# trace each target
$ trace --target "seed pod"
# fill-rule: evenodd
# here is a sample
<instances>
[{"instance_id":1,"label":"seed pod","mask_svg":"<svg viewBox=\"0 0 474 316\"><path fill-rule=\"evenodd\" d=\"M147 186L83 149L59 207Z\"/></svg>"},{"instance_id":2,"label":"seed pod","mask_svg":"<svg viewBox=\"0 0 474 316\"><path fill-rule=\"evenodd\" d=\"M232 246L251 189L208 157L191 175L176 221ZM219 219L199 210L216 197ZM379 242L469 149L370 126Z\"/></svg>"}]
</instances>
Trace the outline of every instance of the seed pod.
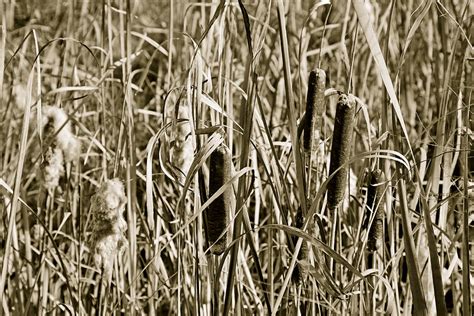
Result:
<instances>
[{"instance_id":1,"label":"seed pod","mask_svg":"<svg viewBox=\"0 0 474 316\"><path fill-rule=\"evenodd\" d=\"M44 157L44 161L42 163L40 171L41 171L42 184L45 189L54 191L58 187L60 178L64 175L64 161L63 152L58 148L54 146L48 147Z\"/></svg>"},{"instance_id":2,"label":"seed pod","mask_svg":"<svg viewBox=\"0 0 474 316\"><path fill-rule=\"evenodd\" d=\"M226 229L228 224L231 205L231 198L232 188L228 187L225 191L210 204L206 212L207 220L207 229L211 253L218 255L223 253L227 246L227 234ZM209 196L211 196L219 190L231 177L231 155L229 150L225 145L221 145L211 154L210 161L209 188Z\"/></svg>"},{"instance_id":3,"label":"seed pod","mask_svg":"<svg viewBox=\"0 0 474 316\"><path fill-rule=\"evenodd\" d=\"M305 154L316 150L320 134L322 115L324 111L324 93L326 85L326 73L320 68L311 71L308 81L308 85L306 109L306 113L305 115L306 119L304 127L304 134L303 143Z\"/></svg>"},{"instance_id":4,"label":"seed pod","mask_svg":"<svg viewBox=\"0 0 474 316\"><path fill-rule=\"evenodd\" d=\"M383 186L384 178L384 174L380 169L376 169L370 173L370 183L368 187L367 196L367 205L366 220L365 227L370 223L370 219L374 216L372 223L369 229L368 238L368 249L372 251L376 250L378 247L378 242L381 238L383 229L384 206L383 202L384 184Z\"/></svg>"},{"instance_id":5,"label":"seed pod","mask_svg":"<svg viewBox=\"0 0 474 316\"><path fill-rule=\"evenodd\" d=\"M353 96L344 94L340 96L337 106L332 141L329 175L332 175L337 169L341 167L331 179L329 182L327 187L328 195L327 203L329 210L335 210L343 199L346 187L349 166L347 164L350 157L354 120L355 110L355 100Z\"/></svg>"},{"instance_id":6,"label":"seed pod","mask_svg":"<svg viewBox=\"0 0 474 316\"><path fill-rule=\"evenodd\" d=\"M72 161L78 158L80 154L81 144L71 131L71 125L65 112L61 108L50 106L43 106L42 111L42 118L41 127L46 138L50 138L51 142L49 147L46 149L40 172L41 172L43 187L49 190L54 190L58 187L60 178L64 175L64 163Z\"/></svg>"},{"instance_id":7,"label":"seed pod","mask_svg":"<svg viewBox=\"0 0 474 316\"><path fill-rule=\"evenodd\" d=\"M43 106L42 110L43 120L42 124L45 131L45 136L47 137L55 133L55 137L54 141L63 152L65 162L71 162L78 159L81 151L81 142L72 132L72 128L66 112L62 109L54 106Z\"/></svg>"},{"instance_id":8,"label":"seed pod","mask_svg":"<svg viewBox=\"0 0 474 316\"><path fill-rule=\"evenodd\" d=\"M126 198L123 185L119 179L112 179L103 183L99 190L93 197L91 201L92 224L91 245L94 252L94 260L97 267L103 269L104 281L109 283L112 275L113 261L115 256L122 253L126 246L127 242L124 233L127 228L127 223L123 217L123 213L125 208Z\"/></svg>"}]
</instances>

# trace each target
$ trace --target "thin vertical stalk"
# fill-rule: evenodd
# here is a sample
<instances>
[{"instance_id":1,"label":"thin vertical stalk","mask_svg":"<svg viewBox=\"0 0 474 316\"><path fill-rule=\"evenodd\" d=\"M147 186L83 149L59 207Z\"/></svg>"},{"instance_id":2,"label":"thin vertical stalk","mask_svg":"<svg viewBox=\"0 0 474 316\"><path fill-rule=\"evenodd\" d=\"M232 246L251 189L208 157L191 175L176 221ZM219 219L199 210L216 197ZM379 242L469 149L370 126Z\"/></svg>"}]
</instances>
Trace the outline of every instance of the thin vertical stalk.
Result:
<instances>
[{"instance_id":1,"label":"thin vertical stalk","mask_svg":"<svg viewBox=\"0 0 474 316\"><path fill-rule=\"evenodd\" d=\"M470 200L468 187L469 183L468 181L469 175L469 162L468 157L471 150L469 143L469 131L465 128L462 140L462 148L463 152L462 157L463 175L462 173L463 181L463 203L462 226L462 267L462 286L463 316L467 316L472 315L471 292L472 285L470 280L471 278L470 261L472 257L469 251L470 246L469 243L470 238L469 217L469 200ZM470 107L468 105L468 118L469 120Z\"/></svg>"}]
</instances>

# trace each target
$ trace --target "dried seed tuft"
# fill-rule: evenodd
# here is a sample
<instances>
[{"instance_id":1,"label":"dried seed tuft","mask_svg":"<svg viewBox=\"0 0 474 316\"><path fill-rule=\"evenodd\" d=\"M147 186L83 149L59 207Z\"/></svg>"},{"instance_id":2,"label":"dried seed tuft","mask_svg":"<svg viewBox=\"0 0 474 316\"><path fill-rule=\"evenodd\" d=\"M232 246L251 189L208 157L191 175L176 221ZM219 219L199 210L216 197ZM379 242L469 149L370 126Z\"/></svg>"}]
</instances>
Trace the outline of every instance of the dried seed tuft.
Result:
<instances>
[{"instance_id":1,"label":"dried seed tuft","mask_svg":"<svg viewBox=\"0 0 474 316\"><path fill-rule=\"evenodd\" d=\"M81 143L72 132L70 121L68 121L68 117L64 110L60 108L52 106L43 106L42 111L43 119L42 126L45 131L46 137L55 134L55 141L57 145L63 152L64 158L66 162L70 162L76 160L79 156L81 149Z\"/></svg>"},{"instance_id":2,"label":"dried seed tuft","mask_svg":"<svg viewBox=\"0 0 474 316\"><path fill-rule=\"evenodd\" d=\"M54 146L50 146L47 150L44 159L42 163L41 173L43 182L43 186L48 190L54 190L59 184L59 180L64 174L64 161L63 152L58 148Z\"/></svg>"},{"instance_id":3,"label":"dried seed tuft","mask_svg":"<svg viewBox=\"0 0 474 316\"><path fill-rule=\"evenodd\" d=\"M119 179L116 178L103 183L99 190L94 196L91 203L92 222L91 246L94 251L94 260L97 267L103 269L104 281L110 282L112 274L113 262L116 255L120 255L125 248L127 243L124 233L127 228L127 224L122 214L125 208L126 198L123 185Z\"/></svg>"},{"instance_id":4,"label":"dried seed tuft","mask_svg":"<svg viewBox=\"0 0 474 316\"><path fill-rule=\"evenodd\" d=\"M71 131L71 125L67 120L67 115L62 109L50 106L43 106L42 110L43 118L41 123L41 127L46 138L54 137L50 145L46 150L40 172L43 187L50 191L54 191L58 187L60 178L64 175L64 162L70 162L78 158L80 154L81 144Z\"/></svg>"},{"instance_id":5,"label":"dried seed tuft","mask_svg":"<svg viewBox=\"0 0 474 316\"><path fill-rule=\"evenodd\" d=\"M213 201L208 208L206 213L207 219L207 226L209 242L211 246L210 250L212 254L219 255L223 253L227 246L227 234L226 229L228 224L231 205L231 198L232 188L230 187L225 190L223 194ZM231 177L231 154L228 148L223 144L218 147L211 155L210 160L209 189L209 196L211 196L221 188Z\"/></svg>"},{"instance_id":6,"label":"dried seed tuft","mask_svg":"<svg viewBox=\"0 0 474 316\"><path fill-rule=\"evenodd\" d=\"M355 110L355 100L353 96L349 95L341 95L338 102L336 112L332 143L329 174L332 175L337 169L341 167L329 182L327 187L328 197L327 202L329 210L335 210L344 198L345 191L347 182L347 178L349 167L347 164L350 158L354 120Z\"/></svg>"}]
</instances>

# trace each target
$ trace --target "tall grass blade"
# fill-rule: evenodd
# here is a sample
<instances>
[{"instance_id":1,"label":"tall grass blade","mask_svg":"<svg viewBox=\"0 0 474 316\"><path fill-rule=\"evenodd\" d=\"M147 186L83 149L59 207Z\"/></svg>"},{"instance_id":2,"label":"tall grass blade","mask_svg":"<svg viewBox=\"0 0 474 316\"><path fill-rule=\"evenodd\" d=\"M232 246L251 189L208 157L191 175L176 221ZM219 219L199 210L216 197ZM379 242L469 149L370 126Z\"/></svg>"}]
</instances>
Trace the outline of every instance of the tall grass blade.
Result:
<instances>
[{"instance_id":1,"label":"tall grass blade","mask_svg":"<svg viewBox=\"0 0 474 316\"><path fill-rule=\"evenodd\" d=\"M403 230L403 237L405 248L411 292L413 297L414 309L414 315L426 315L426 302L421 283L418 264L418 261L415 254L415 245L411 226L412 224L411 217L409 213L406 191L404 180L399 180L398 187L401 206L400 212L401 211Z\"/></svg>"}]
</instances>

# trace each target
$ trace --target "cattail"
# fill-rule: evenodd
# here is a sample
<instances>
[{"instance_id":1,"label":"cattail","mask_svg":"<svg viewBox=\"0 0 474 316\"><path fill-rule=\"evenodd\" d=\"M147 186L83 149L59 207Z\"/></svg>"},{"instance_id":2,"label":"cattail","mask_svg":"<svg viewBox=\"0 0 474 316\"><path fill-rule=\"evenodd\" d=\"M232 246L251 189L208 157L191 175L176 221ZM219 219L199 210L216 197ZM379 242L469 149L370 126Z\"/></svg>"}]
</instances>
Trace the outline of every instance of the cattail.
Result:
<instances>
[{"instance_id":1,"label":"cattail","mask_svg":"<svg viewBox=\"0 0 474 316\"><path fill-rule=\"evenodd\" d=\"M335 210L341 202L343 200L346 187L348 171L348 162L350 157L355 111L355 100L353 96L344 94L340 96L337 106L332 143L329 174L331 175L339 168L340 168L329 182L327 187L328 195L327 203L329 210Z\"/></svg>"},{"instance_id":2,"label":"cattail","mask_svg":"<svg viewBox=\"0 0 474 316\"><path fill-rule=\"evenodd\" d=\"M60 178L65 174L64 163L72 161L79 157L81 144L79 140L72 134L70 124L67 120L67 115L62 109L50 106L44 106L42 109L43 118L41 123L41 127L46 137L49 138L55 135L50 145L46 150L40 171L42 180L43 187L50 191L54 191L54 189L58 187Z\"/></svg>"},{"instance_id":3,"label":"cattail","mask_svg":"<svg viewBox=\"0 0 474 316\"><path fill-rule=\"evenodd\" d=\"M226 228L228 224L231 205L231 198L232 188L228 187L223 194L213 201L208 208L206 213L207 217L207 230L211 253L218 255L223 253L227 246L227 237ZM228 148L223 143L211 154L210 161L209 186L209 196L211 196L221 188L231 177L231 154Z\"/></svg>"},{"instance_id":4,"label":"cattail","mask_svg":"<svg viewBox=\"0 0 474 316\"><path fill-rule=\"evenodd\" d=\"M297 284L301 283L304 277L305 273L304 269L301 265L301 261L306 260L308 252L307 242L303 241L301 248L298 254L298 261L295 266L292 275L292 281ZM304 217L301 208L299 208L295 219L295 224L294 226L299 229L302 229L304 225ZM298 238L299 237L293 236L293 243L296 245Z\"/></svg>"},{"instance_id":5,"label":"cattail","mask_svg":"<svg viewBox=\"0 0 474 316\"><path fill-rule=\"evenodd\" d=\"M308 82L307 100L306 107L306 119L304 127L303 145L305 153L316 151L320 135L322 116L325 108L324 103L324 93L326 85L326 73L320 68L311 71Z\"/></svg>"},{"instance_id":6,"label":"cattail","mask_svg":"<svg viewBox=\"0 0 474 316\"><path fill-rule=\"evenodd\" d=\"M44 130L49 125L51 130L51 134L55 135L55 141L57 145L63 152L64 158L66 162L71 162L78 158L80 153L81 147L81 143L75 136L72 132L71 125L69 121L68 122L68 117L64 110L57 107L49 106L43 106L42 109L43 120L42 125Z\"/></svg>"},{"instance_id":7,"label":"cattail","mask_svg":"<svg viewBox=\"0 0 474 316\"><path fill-rule=\"evenodd\" d=\"M103 183L99 190L93 197L91 201L92 224L91 247L94 252L94 260L97 267L102 269L103 273L103 281L110 282L112 274L113 262L116 255L120 255L125 248L127 243L124 233L127 228L127 224L122 214L125 208L126 198L123 185L119 179L116 178Z\"/></svg>"},{"instance_id":8,"label":"cattail","mask_svg":"<svg viewBox=\"0 0 474 316\"><path fill-rule=\"evenodd\" d=\"M49 190L53 190L58 187L60 178L64 175L64 163L63 152L58 148L54 146L50 146L47 150L42 163L41 173L42 172L43 187Z\"/></svg>"},{"instance_id":9,"label":"cattail","mask_svg":"<svg viewBox=\"0 0 474 316\"><path fill-rule=\"evenodd\" d=\"M372 251L376 250L378 247L378 241L381 239L383 228L384 206L382 201L384 192L384 177L383 173L380 169L376 169L370 173L369 178L370 183L369 184L367 192L367 211L364 226L367 227L370 221L373 216L372 224L368 230L368 249Z\"/></svg>"},{"instance_id":10,"label":"cattail","mask_svg":"<svg viewBox=\"0 0 474 316\"><path fill-rule=\"evenodd\" d=\"M186 122L180 122L176 124L175 133L175 137L173 145L171 149L171 153L172 161L174 165L178 170L178 175L177 177L180 182L184 182L184 181L189 171L193 159L189 158L194 156L194 152L193 147L191 136L191 126L189 121ZM188 112L188 108L185 106L180 106L178 113L178 119L185 119L190 120L191 118Z\"/></svg>"}]
</instances>

